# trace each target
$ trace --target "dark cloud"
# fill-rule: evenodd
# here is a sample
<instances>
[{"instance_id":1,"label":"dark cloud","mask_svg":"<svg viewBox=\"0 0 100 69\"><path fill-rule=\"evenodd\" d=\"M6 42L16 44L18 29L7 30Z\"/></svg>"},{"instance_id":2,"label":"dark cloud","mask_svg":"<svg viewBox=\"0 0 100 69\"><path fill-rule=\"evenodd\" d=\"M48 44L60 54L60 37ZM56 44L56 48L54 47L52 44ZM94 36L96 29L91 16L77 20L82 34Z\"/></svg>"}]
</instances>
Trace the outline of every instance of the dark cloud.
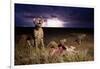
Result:
<instances>
[{"instance_id":1,"label":"dark cloud","mask_svg":"<svg viewBox=\"0 0 100 69\"><path fill-rule=\"evenodd\" d=\"M63 26L64 25L63 27L70 27L75 28L73 27L78 28L93 28L94 26L94 9L92 8L86 8L80 7L82 8L78 7L68 7L52 6L37 5L25 4L15 4L15 24L18 28L19 26L22 27L32 27L34 26L32 22L32 18L34 18L36 16L42 16L46 19L48 19L54 17L55 17L63 21L64 22Z\"/></svg>"}]
</instances>

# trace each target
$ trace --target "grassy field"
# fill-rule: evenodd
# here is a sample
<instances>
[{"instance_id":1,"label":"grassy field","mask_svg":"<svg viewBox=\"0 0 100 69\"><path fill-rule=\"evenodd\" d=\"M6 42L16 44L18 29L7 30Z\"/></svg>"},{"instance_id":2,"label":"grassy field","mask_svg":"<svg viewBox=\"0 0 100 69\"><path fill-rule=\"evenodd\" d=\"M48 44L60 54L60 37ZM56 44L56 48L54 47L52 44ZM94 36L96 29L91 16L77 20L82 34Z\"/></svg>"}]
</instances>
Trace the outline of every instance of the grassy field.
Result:
<instances>
[{"instance_id":1,"label":"grassy field","mask_svg":"<svg viewBox=\"0 0 100 69\"><path fill-rule=\"evenodd\" d=\"M77 32L75 31L71 32L67 30L57 30L59 29L53 30L49 29L49 31L44 29L45 36L44 34L44 36L45 50L40 49L36 50L35 47L30 46L28 45L26 40L29 35L25 33L21 34L23 33L19 34L16 34L15 41L15 65L21 65L36 64L40 64L55 63L71 62L91 61L95 60L94 59L94 41L93 32L91 33L92 32L88 33L86 30L86 32L82 31L77 31ZM54 42L59 43L59 39L60 41L61 39L65 39L67 40L65 44L68 48L69 47L71 46L76 47L75 51L79 51L75 54L69 54L67 53L63 55L57 55L51 56L50 53L51 48L47 46L49 45L48 44L52 41L56 41ZM75 41L76 37L81 34L82 34L85 33L87 35L83 40L81 44L82 45L78 45ZM75 33L74 34L74 35L71 34Z\"/></svg>"}]
</instances>

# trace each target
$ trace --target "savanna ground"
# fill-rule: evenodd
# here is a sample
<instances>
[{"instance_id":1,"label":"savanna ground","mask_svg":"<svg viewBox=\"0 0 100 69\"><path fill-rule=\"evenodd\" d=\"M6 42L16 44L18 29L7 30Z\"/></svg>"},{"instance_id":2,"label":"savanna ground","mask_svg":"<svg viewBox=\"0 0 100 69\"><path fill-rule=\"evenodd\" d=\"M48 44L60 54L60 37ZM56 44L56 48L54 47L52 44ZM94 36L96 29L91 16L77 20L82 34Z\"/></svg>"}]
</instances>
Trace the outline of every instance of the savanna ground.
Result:
<instances>
[{"instance_id":1,"label":"savanna ground","mask_svg":"<svg viewBox=\"0 0 100 69\"><path fill-rule=\"evenodd\" d=\"M21 65L36 64L40 64L55 63L69 62L73 62L88 61L93 61L94 59L94 38L93 29L68 29L66 28L67 29L61 28L44 28L44 36L45 50L40 49L37 51L34 49L36 48L28 45L26 40L28 36L30 36L32 29L33 28L15 28L15 65ZM78 53L73 55L70 55L66 54L62 56L50 56L49 53L50 47L48 47L48 44L52 41L56 41L54 42L59 43L59 39L60 40L62 39L66 39L67 41L66 40L65 45L69 47L72 46L76 47L76 49L74 50L78 51ZM81 34L84 34L82 33L86 34L86 36L83 40L80 46L75 42L76 37Z\"/></svg>"}]
</instances>

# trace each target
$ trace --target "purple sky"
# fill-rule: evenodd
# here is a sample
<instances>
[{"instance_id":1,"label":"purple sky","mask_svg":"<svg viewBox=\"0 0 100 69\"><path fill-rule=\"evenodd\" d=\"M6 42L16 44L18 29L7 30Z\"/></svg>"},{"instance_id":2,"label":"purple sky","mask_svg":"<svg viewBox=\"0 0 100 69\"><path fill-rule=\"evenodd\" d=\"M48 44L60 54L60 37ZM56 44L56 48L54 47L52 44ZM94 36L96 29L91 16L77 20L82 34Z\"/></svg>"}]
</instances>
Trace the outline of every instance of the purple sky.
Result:
<instances>
[{"instance_id":1,"label":"purple sky","mask_svg":"<svg viewBox=\"0 0 100 69\"><path fill-rule=\"evenodd\" d=\"M70 7L52 6L40 5L24 4L15 4L15 26L18 27L34 27L34 24L32 23L32 19L37 16L43 16L46 21L45 25L43 26L46 27L59 27L74 28L94 28L94 8L90 8L76 7Z\"/></svg>"}]
</instances>

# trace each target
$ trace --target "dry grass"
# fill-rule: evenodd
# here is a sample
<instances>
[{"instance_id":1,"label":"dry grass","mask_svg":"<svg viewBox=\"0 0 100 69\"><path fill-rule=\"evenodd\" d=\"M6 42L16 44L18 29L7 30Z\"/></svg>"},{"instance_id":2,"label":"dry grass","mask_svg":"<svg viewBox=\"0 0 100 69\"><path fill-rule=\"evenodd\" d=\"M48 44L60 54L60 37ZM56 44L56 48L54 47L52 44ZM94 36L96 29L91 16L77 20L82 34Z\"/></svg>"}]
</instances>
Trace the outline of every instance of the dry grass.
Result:
<instances>
[{"instance_id":1,"label":"dry grass","mask_svg":"<svg viewBox=\"0 0 100 69\"><path fill-rule=\"evenodd\" d=\"M34 64L40 64L55 63L69 62L73 62L88 61L93 61L94 59L94 49L93 38L92 40L90 35L88 35L84 40L81 45L82 46L78 46L77 43L73 42L74 38L70 37L72 36L68 37L67 38L66 46L71 46L71 45L77 48L74 50L78 52L74 54L70 54L66 52L64 55L60 55L56 54L52 56L50 54L51 49L50 46L52 47L53 46L57 47L57 45L54 41L50 41L52 42L47 44L49 44L48 47L47 47L43 50L44 49L40 49L36 50L35 47L29 46L28 45L25 37L27 36L24 36L24 39L20 39L18 43L16 44L15 49L15 65L19 65ZM55 42L59 42L57 41L61 38L57 38L54 40L58 40Z\"/></svg>"}]
</instances>

